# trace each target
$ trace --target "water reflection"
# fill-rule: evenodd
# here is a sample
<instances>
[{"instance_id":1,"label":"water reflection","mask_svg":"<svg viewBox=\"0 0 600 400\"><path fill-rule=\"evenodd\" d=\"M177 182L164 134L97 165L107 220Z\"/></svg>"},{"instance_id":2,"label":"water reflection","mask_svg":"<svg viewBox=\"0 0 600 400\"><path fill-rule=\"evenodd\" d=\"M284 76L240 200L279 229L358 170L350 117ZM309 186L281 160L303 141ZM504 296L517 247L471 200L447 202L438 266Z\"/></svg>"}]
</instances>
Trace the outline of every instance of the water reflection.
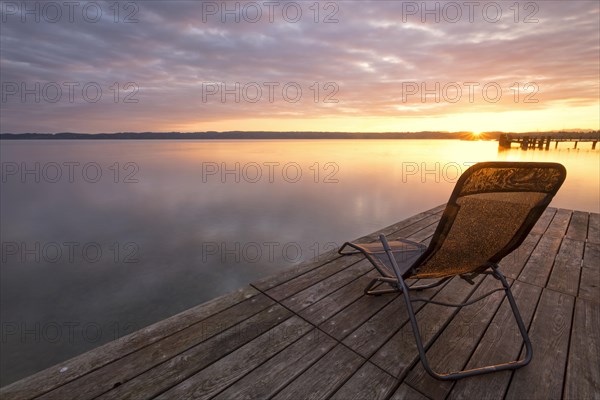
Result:
<instances>
[{"instance_id":1,"label":"water reflection","mask_svg":"<svg viewBox=\"0 0 600 400\"><path fill-rule=\"evenodd\" d=\"M333 247L446 201L459 174L474 162L491 160L556 161L567 166L568 178L552 205L559 207L599 212L599 153L586 148L524 151L515 149L499 153L495 142L427 141L300 141L47 141L2 143L3 180L0 201L2 245L1 292L2 343L1 372L3 385L243 285Z\"/></svg>"}]
</instances>

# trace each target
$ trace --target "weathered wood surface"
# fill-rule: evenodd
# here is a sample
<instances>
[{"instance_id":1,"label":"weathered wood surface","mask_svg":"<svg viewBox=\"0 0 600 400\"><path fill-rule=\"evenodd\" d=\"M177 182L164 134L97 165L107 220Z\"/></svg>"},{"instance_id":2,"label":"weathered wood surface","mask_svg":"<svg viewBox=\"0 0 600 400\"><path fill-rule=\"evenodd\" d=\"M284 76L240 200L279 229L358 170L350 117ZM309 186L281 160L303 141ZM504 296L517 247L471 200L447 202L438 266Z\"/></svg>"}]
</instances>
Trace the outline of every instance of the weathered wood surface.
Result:
<instances>
[{"instance_id":1,"label":"weathered wood surface","mask_svg":"<svg viewBox=\"0 0 600 400\"><path fill-rule=\"evenodd\" d=\"M570 344L566 377L566 382L564 386L564 398L569 399L591 399L599 397L600 367L600 347L598 343L598 334L600 331L600 303L578 298L576 301L575 311Z\"/></svg>"},{"instance_id":2,"label":"weathered wood surface","mask_svg":"<svg viewBox=\"0 0 600 400\"><path fill-rule=\"evenodd\" d=\"M452 320L427 352L428 363L434 370L440 373L447 373L464 369L469 357L473 352L504 297L503 292L495 292L484 300L462 308ZM431 398L444 398L452 387L452 382L436 380L427 373L420 363L418 362L407 377L406 382ZM501 286L498 281L491 276L487 276L482 283L474 292L472 296L477 297Z\"/></svg>"},{"instance_id":3,"label":"weathered wood surface","mask_svg":"<svg viewBox=\"0 0 600 400\"><path fill-rule=\"evenodd\" d=\"M25 379L0 389L1 399L258 399L456 399L553 398L576 399L600 398L600 219L598 214L548 208L522 245L499 263L510 283L535 350L531 364L516 371L506 371L450 382L438 381L427 375L419 359L403 298L396 293L374 297L364 295L364 287L377 273L362 256L339 256L334 250L235 292L191 309ZM421 302L413 303L431 367L441 373L515 360L524 355L523 345L511 309L500 291L480 302L458 309ZM438 206L358 239L363 242L375 241L381 232L393 239L401 237L428 244L434 232L444 207ZM478 276L473 286L458 278L422 292L417 296L438 301L461 302L501 286L492 276ZM410 281L410 285L428 283Z\"/></svg>"},{"instance_id":4,"label":"weathered wood surface","mask_svg":"<svg viewBox=\"0 0 600 400\"><path fill-rule=\"evenodd\" d=\"M505 299L496 313L466 366L466 368L473 368L517 359L523 343L516 325L513 314L507 300ZM511 379L511 371L504 371L457 381L450 393L449 399L502 399ZM512 286L512 290L519 308L521 316L526 326L529 326L541 293L541 288L521 282L515 281Z\"/></svg>"}]
</instances>

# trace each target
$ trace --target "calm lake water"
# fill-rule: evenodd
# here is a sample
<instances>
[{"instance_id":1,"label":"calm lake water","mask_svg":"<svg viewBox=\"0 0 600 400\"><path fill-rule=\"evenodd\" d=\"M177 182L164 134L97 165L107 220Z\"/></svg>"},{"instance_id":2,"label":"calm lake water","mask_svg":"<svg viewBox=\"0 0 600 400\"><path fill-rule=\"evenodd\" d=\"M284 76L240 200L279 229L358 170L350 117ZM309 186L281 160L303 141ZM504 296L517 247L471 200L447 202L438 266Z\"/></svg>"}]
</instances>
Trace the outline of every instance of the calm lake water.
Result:
<instances>
[{"instance_id":1,"label":"calm lake water","mask_svg":"<svg viewBox=\"0 0 600 400\"><path fill-rule=\"evenodd\" d=\"M225 293L370 232L446 202L459 174L474 162L495 160L556 161L566 165L568 177L552 206L600 213L600 152L584 142L575 151L570 143L548 151L515 149L499 152L496 142L397 140L256 141L4 141L1 145L2 177L0 201L2 253L1 277L1 385L6 384Z\"/></svg>"}]
</instances>

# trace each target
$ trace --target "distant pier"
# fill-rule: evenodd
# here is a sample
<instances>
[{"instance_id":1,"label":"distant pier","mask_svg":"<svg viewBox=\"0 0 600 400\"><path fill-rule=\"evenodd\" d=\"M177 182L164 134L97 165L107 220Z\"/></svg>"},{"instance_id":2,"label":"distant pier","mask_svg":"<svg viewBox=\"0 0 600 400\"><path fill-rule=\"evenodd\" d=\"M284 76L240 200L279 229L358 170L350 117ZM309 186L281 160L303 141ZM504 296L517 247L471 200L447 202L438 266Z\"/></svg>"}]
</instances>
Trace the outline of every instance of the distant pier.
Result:
<instances>
[{"instance_id":1,"label":"distant pier","mask_svg":"<svg viewBox=\"0 0 600 400\"><path fill-rule=\"evenodd\" d=\"M553 141L554 143L554 149L558 147L559 142L569 142L574 143L573 148L576 150L579 142L592 142L592 150L596 149L597 144L600 139L600 135L598 132L594 132L578 134L568 133L567 132L563 134L559 133L554 135L521 135L501 134L498 139L500 149L509 149L513 147L512 144L517 143L521 149L525 150L532 149L540 149L549 150Z\"/></svg>"}]
</instances>

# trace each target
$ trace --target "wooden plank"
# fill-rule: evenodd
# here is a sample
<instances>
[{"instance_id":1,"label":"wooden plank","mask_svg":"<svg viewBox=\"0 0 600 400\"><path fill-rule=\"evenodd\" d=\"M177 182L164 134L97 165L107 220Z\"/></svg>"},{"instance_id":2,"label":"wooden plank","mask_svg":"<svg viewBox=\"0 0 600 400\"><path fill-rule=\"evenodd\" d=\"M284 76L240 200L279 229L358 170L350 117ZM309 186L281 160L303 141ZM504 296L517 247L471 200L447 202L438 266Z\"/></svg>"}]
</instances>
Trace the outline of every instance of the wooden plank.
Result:
<instances>
[{"instance_id":1,"label":"wooden plank","mask_svg":"<svg viewBox=\"0 0 600 400\"><path fill-rule=\"evenodd\" d=\"M360 243L365 243L378 241L379 235L383 233L387 236L390 235L396 237L405 237L421 229L431 223L436 223L440 220L442 212L445 207L445 204L421 213L392 225L381 230L371 233L360 238L354 241Z\"/></svg>"},{"instance_id":2,"label":"wooden plank","mask_svg":"<svg viewBox=\"0 0 600 400\"><path fill-rule=\"evenodd\" d=\"M518 278L521 281L536 285L544 288L547 282L554 262L554 258L558 251L564 234L568 226L572 212L569 210L558 209L545 233L542 237L533 251L529 259Z\"/></svg>"},{"instance_id":3,"label":"wooden plank","mask_svg":"<svg viewBox=\"0 0 600 400\"><path fill-rule=\"evenodd\" d=\"M541 238L541 235L533 234L530 233L519 247L501 260L499 264L501 272L508 278L517 279L531 255L536 246Z\"/></svg>"},{"instance_id":4,"label":"wooden plank","mask_svg":"<svg viewBox=\"0 0 600 400\"><path fill-rule=\"evenodd\" d=\"M542 287L545 287L547 281L550 274L555 257L560 247L561 242L561 238L559 237L544 235L538 243L518 278L520 281L535 285Z\"/></svg>"},{"instance_id":5,"label":"wooden plank","mask_svg":"<svg viewBox=\"0 0 600 400\"><path fill-rule=\"evenodd\" d=\"M303 261L295 265L290 266L276 273L251 283L252 286L263 292L313 270L323 266L342 257L338 252L338 249L332 249L317 257L317 260L313 259Z\"/></svg>"},{"instance_id":6,"label":"wooden plank","mask_svg":"<svg viewBox=\"0 0 600 400\"><path fill-rule=\"evenodd\" d=\"M389 400L429 400L427 397L405 383L402 383L398 388L394 394Z\"/></svg>"},{"instance_id":7,"label":"wooden plank","mask_svg":"<svg viewBox=\"0 0 600 400\"><path fill-rule=\"evenodd\" d=\"M383 231L378 231L357 240L354 242L361 243L368 243L378 241L380 233L384 233L389 238L395 239L400 238L406 238L415 241L420 241L432 235L436 228L441 218L441 212L430 214L407 226L396 226L397 230L387 232ZM419 236L422 239L418 239Z\"/></svg>"},{"instance_id":8,"label":"wooden plank","mask_svg":"<svg viewBox=\"0 0 600 400\"><path fill-rule=\"evenodd\" d=\"M600 214L596 213L590 213L589 219L588 234L588 242L599 244L600 242Z\"/></svg>"},{"instance_id":9,"label":"wooden plank","mask_svg":"<svg viewBox=\"0 0 600 400\"><path fill-rule=\"evenodd\" d=\"M589 213L580 211L574 211L571 218L566 235L565 236L570 239L581 241L585 241L587 236L588 225Z\"/></svg>"},{"instance_id":10,"label":"wooden plank","mask_svg":"<svg viewBox=\"0 0 600 400\"><path fill-rule=\"evenodd\" d=\"M545 233L544 236L557 237L562 238L565 234L571 218L572 212L571 210L562 209L558 209L553 219Z\"/></svg>"},{"instance_id":11,"label":"wooden plank","mask_svg":"<svg viewBox=\"0 0 600 400\"><path fill-rule=\"evenodd\" d=\"M506 298L501 305L467 364L466 368L473 368L516 360L519 355L523 342L517 327L511 308ZM502 399L511 378L511 371L501 371L457 381L449 394L448 399ZM541 288L515 280L511 288L524 323L528 326L532 318L542 290Z\"/></svg>"},{"instance_id":12,"label":"wooden plank","mask_svg":"<svg viewBox=\"0 0 600 400\"><path fill-rule=\"evenodd\" d=\"M372 272L367 275L363 275L324 298L305 309L298 314L311 323L318 325L320 324L364 295L364 289L372 280L375 274Z\"/></svg>"},{"instance_id":13,"label":"wooden plank","mask_svg":"<svg viewBox=\"0 0 600 400\"><path fill-rule=\"evenodd\" d=\"M566 238L562 241L560 249L556 257L550 278L547 287L550 289L574 296L578 295L580 273L584 251L585 242Z\"/></svg>"},{"instance_id":14,"label":"wooden plank","mask_svg":"<svg viewBox=\"0 0 600 400\"><path fill-rule=\"evenodd\" d=\"M156 397L156 399L179 399L183 398L208 399L224 389L280 351L297 340L311 330L312 326L298 317L294 316L266 332L234 352L198 372L167 391Z\"/></svg>"},{"instance_id":15,"label":"wooden plank","mask_svg":"<svg viewBox=\"0 0 600 400\"><path fill-rule=\"evenodd\" d=\"M275 396L274 399L281 400L290 399L288 400L309 399L315 400L327 398L341 386L366 360L339 343L334 349L329 352L308 370L298 377Z\"/></svg>"},{"instance_id":16,"label":"wooden plank","mask_svg":"<svg viewBox=\"0 0 600 400\"><path fill-rule=\"evenodd\" d=\"M390 236L394 238L406 238L411 236L420 231L433 225L437 226L439 223L442 214L431 214L424 218L407 227L404 227L385 236ZM374 237L374 241L379 241L379 235ZM434 231L435 227L431 230Z\"/></svg>"},{"instance_id":17,"label":"wooden plank","mask_svg":"<svg viewBox=\"0 0 600 400\"><path fill-rule=\"evenodd\" d=\"M140 375L118 386L98 398L105 399L140 399L149 398L160 393L183 380L194 373L239 347L281 322L282 319L292 315L281 306L277 305L272 308L266 310L245 321L239 325L226 330L220 334L187 350Z\"/></svg>"},{"instance_id":18,"label":"wooden plank","mask_svg":"<svg viewBox=\"0 0 600 400\"><path fill-rule=\"evenodd\" d=\"M576 301L574 318L567 367L566 378L563 397L566 399L589 399L600 398L600 349L598 335L600 331L600 303L587 301L583 299L577 299Z\"/></svg>"},{"instance_id":19,"label":"wooden plank","mask_svg":"<svg viewBox=\"0 0 600 400\"><path fill-rule=\"evenodd\" d=\"M474 304L462 308L426 353L431 368L439 373L446 373L462 370L467 363L470 355L474 350L504 298L504 291L499 291ZM431 398L445 398L453 386L453 382L436 380L427 373L419 361L405 379L406 383ZM491 276L486 276L482 283L470 298L476 298L495 289L502 287L496 279Z\"/></svg>"},{"instance_id":20,"label":"wooden plank","mask_svg":"<svg viewBox=\"0 0 600 400\"><path fill-rule=\"evenodd\" d=\"M596 302L600 302L600 270L596 270L589 268L582 268L581 273L581 278L580 283L579 292L578 296L583 299Z\"/></svg>"},{"instance_id":21,"label":"wooden plank","mask_svg":"<svg viewBox=\"0 0 600 400\"><path fill-rule=\"evenodd\" d=\"M428 225L417 231L413 232L410 234L407 232L402 233L402 231L397 235L395 234L390 236L392 240L400 238L404 238L413 241L421 243L427 246L429 243L437 227L438 223L437 221Z\"/></svg>"},{"instance_id":22,"label":"wooden plank","mask_svg":"<svg viewBox=\"0 0 600 400\"><path fill-rule=\"evenodd\" d=\"M596 302L600 302L600 244L590 242L586 242L582 267L581 272L581 276L578 296L584 299Z\"/></svg>"},{"instance_id":23,"label":"wooden plank","mask_svg":"<svg viewBox=\"0 0 600 400\"><path fill-rule=\"evenodd\" d=\"M379 296L371 296L363 295L356 301L320 325L320 328L328 334L341 341L349 334L374 315L386 305L396 298L398 294L387 294Z\"/></svg>"},{"instance_id":24,"label":"wooden plank","mask_svg":"<svg viewBox=\"0 0 600 400\"><path fill-rule=\"evenodd\" d=\"M354 255L350 255L341 257L332 262L310 271L273 288L267 291L266 294L277 301L282 300L292 295L310 287L315 284L351 266L364 259L364 256Z\"/></svg>"},{"instance_id":25,"label":"wooden plank","mask_svg":"<svg viewBox=\"0 0 600 400\"><path fill-rule=\"evenodd\" d=\"M505 399L541 398L546 399L561 399L568 349L574 303L574 297L550 290L544 288L530 331L530 336L533 348L534 357L528 366L515 371ZM543 382L543 385L532 385L532 382Z\"/></svg>"},{"instance_id":26,"label":"wooden plank","mask_svg":"<svg viewBox=\"0 0 600 400\"><path fill-rule=\"evenodd\" d=\"M336 345L336 341L316 329L314 329L299 340L286 348L268 361L252 371L243 378L216 396L214 400L224 400L237 399L241 400L262 399L269 398L284 387L291 381L301 374Z\"/></svg>"},{"instance_id":27,"label":"wooden plank","mask_svg":"<svg viewBox=\"0 0 600 400\"><path fill-rule=\"evenodd\" d=\"M344 285L352 281L358 276L365 274L373 269L372 265L366 259L355 264L350 267L339 272L282 301L283 305L295 312L297 312L315 303Z\"/></svg>"},{"instance_id":28,"label":"wooden plank","mask_svg":"<svg viewBox=\"0 0 600 400\"><path fill-rule=\"evenodd\" d=\"M585 246L585 250L583 260L583 267L598 270L600 270L600 243L587 242Z\"/></svg>"},{"instance_id":29,"label":"wooden plank","mask_svg":"<svg viewBox=\"0 0 600 400\"><path fill-rule=\"evenodd\" d=\"M396 379L371 363L367 362L330 398L333 400L362 400L366 399L375 400L383 400L387 398L397 383Z\"/></svg>"},{"instance_id":30,"label":"wooden plank","mask_svg":"<svg viewBox=\"0 0 600 400\"><path fill-rule=\"evenodd\" d=\"M446 206L446 203L443 203L429 210L425 211L425 213L436 214L441 215L441 213L445 210Z\"/></svg>"},{"instance_id":31,"label":"wooden plank","mask_svg":"<svg viewBox=\"0 0 600 400\"><path fill-rule=\"evenodd\" d=\"M199 324L162 340L56 389L40 397L44 399L90 399L117 387L122 398L128 397L127 390L141 383L153 382L153 387L161 388L160 382L167 380L174 372L180 373L188 367L184 361L158 379L146 380L147 376L152 375L151 371L164 369L165 361L174 359L180 361L191 354L198 358L198 351L202 351L202 358L195 360L195 365L205 365L224 356L228 353L291 315L289 311L276 304L270 307L261 307L256 314L246 305L237 307L236 312L225 315L220 315L204 324ZM249 314L255 314L249 318Z\"/></svg>"},{"instance_id":32,"label":"wooden plank","mask_svg":"<svg viewBox=\"0 0 600 400\"><path fill-rule=\"evenodd\" d=\"M393 376L402 379L418 358L418 354L411 324L407 323L402 326L400 330L385 343L369 360ZM427 304L416 313L423 344L426 348L444 328L451 318L457 312L455 308L432 304ZM478 285L471 285L456 276L435 296L434 300L443 302L458 303L465 301ZM483 279L480 275L473 279L478 284Z\"/></svg>"},{"instance_id":33,"label":"wooden plank","mask_svg":"<svg viewBox=\"0 0 600 400\"><path fill-rule=\"evenodd\" d=\"M437 227L439 221L435 221L437 222L432 223L420 230L409 235L399 236L416 242L420 242L424 243L427 239L431 239L431 238Z\"/></svg>"},{"instance_id":34,"label":"wooden plank","mask_svg":"<svg viewBox=\"0 0 600 400\"><path fill-rule=\"evenodd\" d=\"M408 321L408 314L402 297L398 296L373 316L344 339L343 343L367 359L379 348L403 325ZM418 295L428 299L433 297L444 287L449 283L423 291ZM424 306L424 302L418 302L413 305L416 313ZM432 281L423 281L424 284Z\"/></svg>"},{"instance_id":35,"label":"wooden plank","mask_svg":"<svg viewBox=\"0 0 600 400\"><path fill-rule=\"evenodd\" d=\"M547 229L558 209L552 207L548 207L541 216L536 223L532 229L531 234L538 235L543 235Z\"/></svg>"},{"instance_id":36,"label":"wooden plank","mask_svg":"<svg viewBox=\"0 0 600 400\"><path fill-rule=\"evenodd\" d=\"M29 377L4 387L0 391L0 396L4 399L28 399L41 395L78 378L129 354L147 346L165 337L187 328L192 325L242 301L258 294L255 289L248 286L235 292L221 296L208 302L192 308L123 337L76 357L56 365Z\"/></svg>"}]
</instances>

